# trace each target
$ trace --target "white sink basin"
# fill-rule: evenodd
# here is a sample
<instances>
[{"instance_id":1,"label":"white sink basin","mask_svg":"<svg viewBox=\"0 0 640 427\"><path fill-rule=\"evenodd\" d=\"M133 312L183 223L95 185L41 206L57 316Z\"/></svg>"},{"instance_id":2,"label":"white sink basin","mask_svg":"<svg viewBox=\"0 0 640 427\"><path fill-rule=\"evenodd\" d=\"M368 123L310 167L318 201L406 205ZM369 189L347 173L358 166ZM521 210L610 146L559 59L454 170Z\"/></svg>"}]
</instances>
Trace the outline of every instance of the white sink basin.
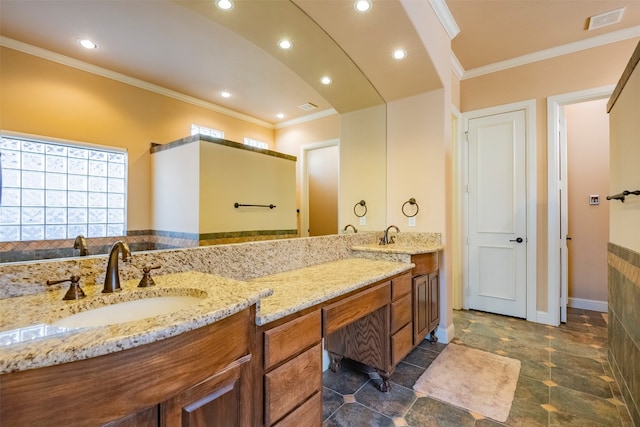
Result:
<instances>
[{"instance_id":1,"label":"white sink basin","mask_svg":"<svg viewBox=\"0 0 640 427\"><path fill-rule=\"evenodd\" d=\"M153 297L118 303L84 311L61 319L52 323L53 326L66 327L83 327L102 326L123 323L157 316L171 313L201 302L202 298L190 296L165 296L161 297Z\"/></svg>"}]
</instances>

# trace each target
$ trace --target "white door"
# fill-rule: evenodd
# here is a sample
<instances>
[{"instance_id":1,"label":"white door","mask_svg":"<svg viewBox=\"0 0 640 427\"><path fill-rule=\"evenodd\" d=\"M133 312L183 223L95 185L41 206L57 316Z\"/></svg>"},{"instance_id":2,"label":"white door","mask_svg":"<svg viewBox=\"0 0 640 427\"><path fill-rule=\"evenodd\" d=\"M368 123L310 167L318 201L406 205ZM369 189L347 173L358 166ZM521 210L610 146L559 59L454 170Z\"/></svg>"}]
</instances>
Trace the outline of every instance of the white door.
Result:
<instances>
[{"instance_id":1,"label":"white door","mask_svg":"<svg viewBox=\"0 0 640 427\"><path fill-rule=\"evenodd\" d=\"M526 117L524 109L511 112L470 119L468 123L468 201L469 205L468 228L469 308L495 313L525 318L527 314L527 262L526 145Z\"/></svg>"},{"instance_id":2,"label":"white door","mask_svg":"<svg viewBox=\"0 0 640 427\"><path fill-rule=\"evenodd\" d=\"M561 108L559 112L559 122L558 126L560 145L558 154L559 160L559 166L558 175L559 179L558 186L558 198L560 202L560 234L556 237L559 245L560 267L560 321L566 324L567 320L568 286L568 250L567 239L571 239L568 235L568 189L567 172L568 168L567 155L567 125L564 108Z\"/></svg>"}]
</instances>

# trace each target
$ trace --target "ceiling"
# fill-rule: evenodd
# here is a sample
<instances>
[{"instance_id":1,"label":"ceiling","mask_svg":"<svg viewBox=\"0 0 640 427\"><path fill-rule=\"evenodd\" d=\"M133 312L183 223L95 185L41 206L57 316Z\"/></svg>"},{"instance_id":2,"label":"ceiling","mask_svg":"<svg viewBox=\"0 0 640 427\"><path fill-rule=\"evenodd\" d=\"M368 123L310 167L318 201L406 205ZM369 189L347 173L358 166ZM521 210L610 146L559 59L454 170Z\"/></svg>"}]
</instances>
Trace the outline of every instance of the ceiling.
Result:
<instances>
[{"instance_id":1,"label":"ceiling","mask_svg":"<svg viewBox=\"0 0 640 427\"><path fill-rule=\"evenodd\" d=\"M463 68L468 71L493 64L578 42L594 42L608 36L613 40L630 36L640 37L640 1L636 0L621 1L617 0L445 0L450 11L461 30L459 35L452 40L452 49ZM621 22L595 30L587 31L589 17L619 9L625 8Z\"/></svg>"},{"instance_id":2,"label":"ceiling","mask_svg":"<svg viewBox=\"0 0 640 427\"><path fill-rule=\"evenodd\" d=\"M75 60L98 67L112 77L124 76L200 100L242 117L249 117L269 126L332 109L342 113L432 90L442 85L402 3L425 0L374 0L374 6L368 14L355 13L352 0L238 0L231 11L221 12L208 0L0 0L0 32L5 46L37 54L56 53L55 60L71 63ZM464 70L471 71L555 47L581 41L640 37L640 1L606 0L445 0L461 31L452 41L453 53ZM625 6L622 22L594 31L585 31L588 16L610 11ZM76 41L84 36L94 39L100 47L92 51L81 50ZM409 52L406 59L397 62L391 58L391 51L399 46ZM294 45L290 51L282 51L276 46L280 37L289 37ZM319 83L319 77L330 74L334 82L327 87ZM308 112L297 107L308 102L318 107ZM222 90L231 92L231 98L219 97ZM285 113L285 119L276 119L276 113Z\"/></svg>"}]
</instances>

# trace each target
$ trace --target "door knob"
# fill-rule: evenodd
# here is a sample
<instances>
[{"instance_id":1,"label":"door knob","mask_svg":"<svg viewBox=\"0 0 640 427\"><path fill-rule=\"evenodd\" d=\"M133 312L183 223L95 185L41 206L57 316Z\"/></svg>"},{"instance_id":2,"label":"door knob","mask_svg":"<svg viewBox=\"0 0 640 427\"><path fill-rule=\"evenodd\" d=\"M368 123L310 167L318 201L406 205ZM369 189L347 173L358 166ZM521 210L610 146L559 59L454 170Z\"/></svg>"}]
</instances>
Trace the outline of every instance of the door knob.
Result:
<instances>
[{"instance_id":1,"label":"door knob","mask_svg":"<svg viewBox=\"0 0 640 427\"><path fill-rule=\"evenodd\" d=\"M518 238L511 240L510 241L510 242L514 242L521 243L523 242L523 238L519 237Z\"/></svg>"}]
</instances>

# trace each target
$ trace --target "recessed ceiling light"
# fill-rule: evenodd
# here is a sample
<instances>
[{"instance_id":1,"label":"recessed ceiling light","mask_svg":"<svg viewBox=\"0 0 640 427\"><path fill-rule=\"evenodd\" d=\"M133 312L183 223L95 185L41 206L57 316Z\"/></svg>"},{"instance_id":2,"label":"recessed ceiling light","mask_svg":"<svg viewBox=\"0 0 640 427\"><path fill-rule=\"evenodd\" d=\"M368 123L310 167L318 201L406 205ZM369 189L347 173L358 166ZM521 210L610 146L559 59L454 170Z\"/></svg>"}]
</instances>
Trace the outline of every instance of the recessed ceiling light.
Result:
<instances>
[{"instance_id":1,"label":"recessed ceiling light","mask_svg":"<svg viewBox=\"0 0 640 427\"><path fill-rule=\"evenodd\" d=\"M279 119L283 119L287 116L283 113L279 113L275 116Z\"/></svg>"},{"instance_id":2,"label":"recessed ceiling light","mask_svg":"<svg viewBox=\"0 0 640 427\"><path fill-rule=\"evenodd\" d=\"M354 4L354 7L357 12L362 13L368 12L372 7L372 4L371 0L356 0Z\"/></svg>"},{"instance_id":3,"label":"recessed ceiling light","mask_svg":"<svg viewBox=\"0 0 640 427\"><path fill-rule=\"evenodd\" d=\"M328 85L332 83L332 79L331 78L327 76L323 76L322 78L321 76L320 82L325 85Z\"/></svg>"},{"instance_id":4,"label":"recessed ceiling light","mask_svg":"<svg viewBox=\"0 0 640 427\"><path fill-rule=\"evenodd\" d=\"M286 50L291 48L292 47L292 43L290 40L284 39L280 41L279 41L278 45L281 49L285 49Z\"/></svg>"},{"instance_id":5,"label":"recessed ceiling light","mask_svg":"<svg viewBox=\"0 0 640 427\"><path fill-rule=\"evenodd\" d=\"M227 98L231 97L231 93L230 93L226 91L220 91L219 93L221 97Z\"/></svg>"},{"instance_id":6,"label":"recessed ceiling light","mask_svg":"<svg viewBox=\"0 0 640 427\"><path fill-rule=\"evenodd\" d=\"M216 0L216 2L215 3L218 8L224 10L229 10L233 8L234 6L234 4L232 0Z\"/></svg>"},{"instance_id":7,"label":"recessed ceiling light","mask_svg":"<svg viewBox=\"0 0 640 427\"><path fill-rule=\"evenodd\" d=\"M78 42L81 46L87 49L95 49L98 47L97 44L88 39L79 39Z\"/></svg>"},{"instance_id":8,"label":"recessed ceiling light","mask_svg":"<svg viewBox=\"0 0 640 427\"><path fill-rule=\"evenodd\" d=\"M402 49L398 49L394 51L393 50L392 56L394 59L399 60L406 58L407 54L408 53L404 50Z\"/></svg>"}]
</instances>

